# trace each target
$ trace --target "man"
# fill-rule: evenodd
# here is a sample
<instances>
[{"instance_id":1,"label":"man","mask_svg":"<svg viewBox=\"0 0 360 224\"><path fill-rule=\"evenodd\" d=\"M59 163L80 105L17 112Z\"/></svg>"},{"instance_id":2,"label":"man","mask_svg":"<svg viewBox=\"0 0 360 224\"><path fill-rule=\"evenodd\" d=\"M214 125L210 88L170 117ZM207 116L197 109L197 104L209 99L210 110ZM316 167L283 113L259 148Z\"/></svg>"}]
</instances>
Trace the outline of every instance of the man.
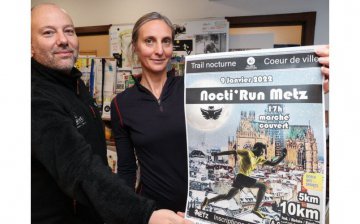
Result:
<instances>
[{"instance_id":1,"label":"man","mask_svg":"<svg viewBox=\"0 0 360 224\"><path fill-rule=\"evenodd\" d=\"M244 149L227 151L217 153L213 153L214 156L223 155L238 155L239 159L239 172L236 177L233 183L232 187L227 194L222 194L218 195L213 198L209 199L206 196L201 205L201 210L210 203L215 202L222 200L229 200L245 187L250 188L259 188L257 195L255 205L251 213L253 213L261 218L265 218L265 216L258 210L261 202L265 194L266 190L266 185L249 176L254 169L256 169L257 165L267 165L274 166L280 163L286 156L287 152L286 148L283 149L280 157L273 161L266 160L263 154L266 149L266 145L262 143L256 142L251 150Z\"/></svg>"},{"instance_id":2,"label":"man","mask_svg":"<svg viewBox=\"0 0 360 224\"><path fill-rule=\"evenodd\" d=\"M93 100L89 95L84 84L80 79L81 73L74 66L78 53L79 46L73 23L70 17L64 10L53 4L42 4L32 8L31 19L32 86L31 90L32 104L32 111L31 128L32 133L31 150L31 183L32 201L31 205L32 223L72 223L148 223L152 224L173 223L190 223L172 211L166 210L155 210L155 202L138 196L119 179L107 166L105 137L102 122Z\"/></svg>"}]
</instances>

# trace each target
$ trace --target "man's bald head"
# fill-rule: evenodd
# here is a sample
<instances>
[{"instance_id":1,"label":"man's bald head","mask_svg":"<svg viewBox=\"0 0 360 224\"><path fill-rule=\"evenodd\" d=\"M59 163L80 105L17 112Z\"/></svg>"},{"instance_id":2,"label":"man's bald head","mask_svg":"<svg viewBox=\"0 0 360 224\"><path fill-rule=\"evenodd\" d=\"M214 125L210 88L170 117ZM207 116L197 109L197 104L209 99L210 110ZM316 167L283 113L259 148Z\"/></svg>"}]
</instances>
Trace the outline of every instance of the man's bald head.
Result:
<instances>
[{"instance_id":1,"label":"man's bald head","mask_svg":"<svg viewBox=\"0 0 360 224\"><path fill-rule=\"evenodd\" d=\"M50 68L63 71L67 73L71 71L78 55L78 40L75 31L72 19L65 10L54 4L47 3L38 5L32 8L31 13L31 47L32 57L38 62Z\"/></svg>"}]
</instances>

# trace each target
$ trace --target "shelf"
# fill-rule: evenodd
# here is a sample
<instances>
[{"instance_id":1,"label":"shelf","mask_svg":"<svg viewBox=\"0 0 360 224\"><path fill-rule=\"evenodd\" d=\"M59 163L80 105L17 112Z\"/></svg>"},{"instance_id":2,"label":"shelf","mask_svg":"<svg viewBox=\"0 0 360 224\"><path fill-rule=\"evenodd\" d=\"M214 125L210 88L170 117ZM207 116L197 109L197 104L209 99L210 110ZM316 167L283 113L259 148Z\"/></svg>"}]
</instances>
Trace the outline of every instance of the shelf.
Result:
<instances>
[{"instance_id":1,"label":"shelf","mask_svg":"<svg viewBox=\"0 0 360 224\"><path fill-rule=\"evenodd\" d=\"M115 146L115 142L114 141L106 140L106 145L111 146Z\"/></svg>"}]
</instances>

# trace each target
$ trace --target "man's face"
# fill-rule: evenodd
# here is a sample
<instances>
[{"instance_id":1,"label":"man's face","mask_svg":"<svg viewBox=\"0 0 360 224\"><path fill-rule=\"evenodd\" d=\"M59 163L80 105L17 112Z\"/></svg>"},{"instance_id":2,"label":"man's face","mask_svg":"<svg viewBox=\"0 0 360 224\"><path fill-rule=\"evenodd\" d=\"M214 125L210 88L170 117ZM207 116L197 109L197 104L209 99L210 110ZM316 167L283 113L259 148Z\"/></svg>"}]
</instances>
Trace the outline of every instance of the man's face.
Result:
<instances>
[{"instance_id":1,"label":"man's face","mask_svg":"<svg viewBox=\"0 0 360 224\"><path fill-rule=\"evenodd\" d=\"M61 9L53 5L42 5L33 9L32 13L31 30L31 49L32 57L38 62L48 67L65 72L70 72L73 67L78 55L79 44L71 18Z\"/></svg>"}]
</instances>

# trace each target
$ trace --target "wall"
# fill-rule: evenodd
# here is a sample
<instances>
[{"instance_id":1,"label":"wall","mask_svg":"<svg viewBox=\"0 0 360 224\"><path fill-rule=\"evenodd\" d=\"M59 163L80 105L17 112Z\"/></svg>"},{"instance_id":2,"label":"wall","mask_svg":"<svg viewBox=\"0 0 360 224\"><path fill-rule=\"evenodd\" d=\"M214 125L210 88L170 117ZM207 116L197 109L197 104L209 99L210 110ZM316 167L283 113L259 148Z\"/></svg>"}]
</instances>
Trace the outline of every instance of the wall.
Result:
<instances>
[{"instance_id":1,"label":"wall","mask_svg":"<svg viewBox=\"0 0 360 224\"><path fill-rule=\"evenodd\" d=\"M296 25L298 26L287 26L265 27L260 27L238 28L231 28L229 31L229 35L250 34L257 34L272 33L274 36L273 44L296 44L301 45L301 35L302 29L301 31L302 26L300 25Z\"/></svg>"},{"instance_id":2,"label":"wall","mask_svg":"<svg viewBox=\"0 0 360 224\"><path fill-rule=\"evenodd\" d=\"M32 0L31 5L33 6L39 3L46 2L52 2L57 4L64 8L72 17L76 27L114 24L134 23L142 15L151 11L157 11L166 15L174 22L178 22L190 19L213 17L240 16L278 14L304 12L313 11L317 11L317 17L314 44L324 44L329 43L329 0L248 0L155 0L62 0Z\"/></svg>"},{"instance_id":3,"label":"wall","mask_svg":"<svg viewBox=\"0 0 360 224\"><path fill-rule=\"evenodd\" d=\"M110 55L110 48L109 35L92 35L90 36L79 36L80 54L87 55L91 55L88 53L84 53L87 52L96 51L96 56L101 57L109 57Z\"/></svg>"}]
</instances>

